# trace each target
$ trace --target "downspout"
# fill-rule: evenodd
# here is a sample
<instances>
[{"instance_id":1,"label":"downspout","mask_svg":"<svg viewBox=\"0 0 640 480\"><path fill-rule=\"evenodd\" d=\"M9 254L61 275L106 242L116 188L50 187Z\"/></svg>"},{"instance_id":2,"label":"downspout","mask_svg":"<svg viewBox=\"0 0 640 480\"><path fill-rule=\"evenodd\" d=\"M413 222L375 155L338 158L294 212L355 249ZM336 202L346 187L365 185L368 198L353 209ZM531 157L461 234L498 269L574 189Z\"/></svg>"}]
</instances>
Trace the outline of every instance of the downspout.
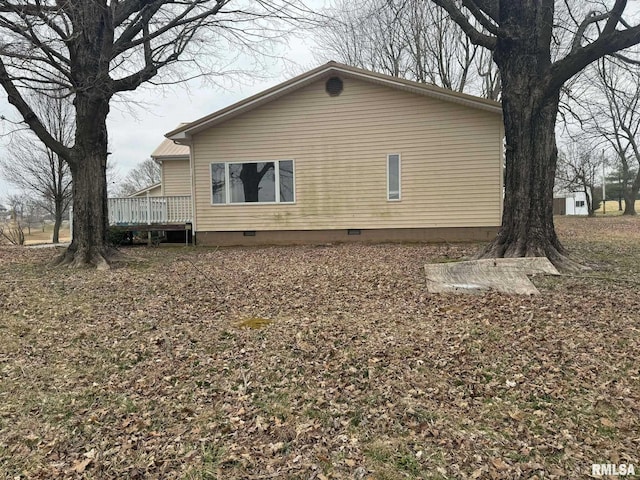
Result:
<instances>
[{"instance_id":1,"label":"downspout","mask_svg":"<svg viewBox=\"0 0 640 480\"><path fill-rule=\"evenodd\" d=\"M196 210L195 191L196 193L195 184L195 180L193 160L193 147L191 137L189 137L189 164L190 170L191 192L192 223L192 242L195 247L196 243Z\"/></svg>"}]
</instances>

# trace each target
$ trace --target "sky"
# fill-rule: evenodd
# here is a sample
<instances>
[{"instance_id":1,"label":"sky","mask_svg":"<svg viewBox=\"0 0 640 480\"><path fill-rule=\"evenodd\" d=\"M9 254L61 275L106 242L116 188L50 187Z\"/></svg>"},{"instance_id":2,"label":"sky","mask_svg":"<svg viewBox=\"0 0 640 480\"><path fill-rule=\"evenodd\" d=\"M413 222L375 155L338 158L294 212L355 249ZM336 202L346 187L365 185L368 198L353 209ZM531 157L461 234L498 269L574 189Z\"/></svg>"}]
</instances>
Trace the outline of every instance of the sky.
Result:
<instances>
[{"instance_id":1,"label":"sky","mask_svg":"<svg viewBox=\"0 0 640 480\"><path fill-rule=\"evenodd\" d=\"M310 33L304 37L292 37L288 46L277 52L271 60L265 61L268 67L251 81L227 81L223 87L213 85L198 79L182 84L166 87L146 86L128 94L127 98L112 102L108 122L110 160L115 163L115 182L122 180L130 170L146 159L162 141L165 133L174 129L179 123L192 121L223 108L317 66L322 62L314 58L313 50L318 50ZM0 116L17 120L18 115L14 108L7 103L4 91L0 89ZM6 203L6 196L17 191L3 179L0 171L0 204ZM0 156L7 156L6 143L10 140L5 134L10 126L0 124ZM307 0L306 4L315 9L331 6L332 0ZM636 5L631 11L640 10L640 6Z\"/></svg>"},{"instance_id":2,"label":"sky","mask_svg":"<svg viewBox=\"0 0 640 480\"><path fill-rule=\"evenodd\" d=\"M260 73L263 78L252 81L241 79L230 82L223 86L216 86L201 80L196 80L168 88L145 88L127 97L141 103L132 110L126 106L127 102L115 102L108 117L109 151L121 178L131 169L150 156L153 151L164 139L164 134L174 129L181 123L193 121L269 88L316 66L322 62L314 60L311 50L313 41L309 38L297 40L283 51L282 57L268 61L267 70Z\"/></svg>"},{"instance_id":3,"label":"sky","mask_svg":"<svg viewBox=\"0 0 640 480\"><path fill-rule=\"evenodd\" d=\"M315 60L312 52L314 43L311 35L292 37L287 46L282 45L271 60L263 60L267 68L252 78L229 79L221 86L199 79L168 87L145 86L111 103L107 124L109 139L110 160L115 164L115 174L111 181L116 183L124 178L128 172L150 156L153 151L164 139L164 134L174 129L180 123L193 121L273 86L323 63ZM18 120L18 112L7 102L5 92L0 88L0 116ZM19 192L3 178L0 171L0 205L5 205L7 195ZM7 135L0 135L0 156L7 156L6 144L11 140ZM328 4L328 0L309 0L306 4L321 8ZM0 124L0 134L6 133L12 126Z\"/></svg>"}]
</instances>

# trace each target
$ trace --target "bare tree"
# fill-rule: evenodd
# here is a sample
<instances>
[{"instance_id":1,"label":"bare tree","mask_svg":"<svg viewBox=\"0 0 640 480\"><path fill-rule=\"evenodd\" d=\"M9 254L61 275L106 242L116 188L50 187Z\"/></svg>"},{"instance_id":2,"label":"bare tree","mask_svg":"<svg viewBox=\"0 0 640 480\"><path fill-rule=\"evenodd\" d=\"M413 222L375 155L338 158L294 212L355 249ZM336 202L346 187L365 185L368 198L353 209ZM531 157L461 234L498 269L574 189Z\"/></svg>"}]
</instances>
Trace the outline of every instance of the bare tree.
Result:
<instances>
[{"instance_id":1,"label":"bare tree","mask_svg":"<svg viewBox=\"0 0 640 480\"><path fill-rule=\"evenodd\" d=\"M144 1L136 0L80 0L72 2L0 0L0 83L25 122L45 145L68 163L73 178L73 241L59 261L70 266L90 264L107 269L110 252L107 243L107 134L106 121L112 98L122 92L132 91L147 82L184 80L178 65L192 66L193 75L220 73L214 65L221 54L236 56L244 52L268 47L268 40L277 38L296 21L309 14L302 2L290 0L187 0L180 2L169 0ZM53 136L25 93L30 90L47 93L66 88L75 108L76 127L73 145L64 145Z\"/></svg>"},{"instance_id":2,"label":"bare tree","mask_svg":"<svg viewBox=\"0 0 640 480\"><path fill-rule=\"evenodd\" d=\"M488 257L546 256L559 267L580 268L568 258L556 235L553 220L553 190L557 159L555 128L559 108L561 89L573 77L598 59L640 43L640 25L631 26L623 16L627 7L627 0L581 2L580 11L567 0L563 3L552 0L529 1L467 0L430 0L443 8L464 31L471 41L490 50L500 71L506 143L505 197L502 224L497 237L479 256ZM562 41L570 31L571 42ZM556 3L566 5L566 10L558 9ZM588 7L587 15L580 13Z\"/></svg>"},{"instance_id":3,"label":"bare tree","mask_svg":"<svg viewBox=\"0 0 640 480\"><path fill-rule=\"evenodd\" d=\"M26 199L25 195L22 193L16 193L6 196L6 203L9 208L9 214L13 220L22 220L24 213L24 207Z\"/></svg>"},{"instance_id":4,"label":"bare tree","mask_svg":"<svg viewBox=\"0 0 640 480\"><path fill-rule=\"evenodd\" d=\"M59 233L64 213L69 207L72 197L71 173L64 159L45 145L30 130L23 130L14 134L8 149L9 155L0 160L4 178L17 187L40 199L42 207L54 217L54 224L52 240L54 244L59 242ZM72 145L75 126L72 104L62 95L47 96L35 94L31 96L30 101L50 133L61 145Z\"/></svg>"},{"instance_id":5,"label":"bare tree","mask_svg":"<svg viewBox=\"0 0 640 480\"><path fill-rule=\"evenodd\" d=\"M24 245L25 239L24 232L21 225L19 221L13 219L10 223L4 224L0 223L0 245L4 242L14 245Z\"/></svg>"},{"instance_id":6,"label":"bare tree","mask_svg":"<svg viewBox=\"0 0 640 480\"><path fill-rule=\"evenodd\" d=\"M370 0L346 1L342 0L337 3L331 19L318 32L318 49L315 55L324 60L334 59L355 66L391 75L431 84L458 91L486 92L490 98L497 98L495 76L495 71L489 55L480 55L483 48L473 44L470 40L445 12L430 3L419 0L388 0L381 9L380 3ZM490 88L482 88L485 73L489 78Z\"/></svg>"},{"instance_id":7,"label":"bare tree","mask_svg":"<svg viewBox=\"0 0 640 480\"><path fill-rule=\"evenodd\" d=\"M556 185L566 191L575 192L579 191L584 193L586 198L588 215L594 216L600 202L601 197L596 189L597 182L602 179L603 165L606 161L603 155L596 154L592 146L585 142L571 144L565 151L559 152L558 159L558 164L556 172Z\"/></svg>"},{"instance_id":8,"label":"bare tree","mask_svg":"<svg viewBox=\"0 0 640 480\"><path fill-rule=\"evenodd\" d=\"M612 59L602 59L593 70L596 75L589 90L592 101L583 103L583 110L585 118L584 128L595 138L600 139L615 152L621 175L620 184L625 205L623 215L636 215L635 200L640 190L640 73L636 66L630 66L617 59Z\"/></svg>"},{"instance_id":9,"label":"bare tree","mask_svg":"<svg viewBox=\"0 0 640 480\"><path fill-rule=\"evenodd\" d=\"M25 199L23 217L23 224L27 227L28 231L28 235L31 235L31 229L38 224L43 224L43 205L40 199L35 197L32 195L25 195Z\"/></svg>"},{"instance_id":10,"label":"bare tree","mask_svg":"<svg viewBox=\"0 0 640 480\"><path fill-rule=\"evenodd\" d=\"M129 172L125 178L120 184L118 190L118 194L122 196L128 196L134 193L161 182L161 173L160 166L151 158L145 160Z\"/></svg>"}]
</instances>

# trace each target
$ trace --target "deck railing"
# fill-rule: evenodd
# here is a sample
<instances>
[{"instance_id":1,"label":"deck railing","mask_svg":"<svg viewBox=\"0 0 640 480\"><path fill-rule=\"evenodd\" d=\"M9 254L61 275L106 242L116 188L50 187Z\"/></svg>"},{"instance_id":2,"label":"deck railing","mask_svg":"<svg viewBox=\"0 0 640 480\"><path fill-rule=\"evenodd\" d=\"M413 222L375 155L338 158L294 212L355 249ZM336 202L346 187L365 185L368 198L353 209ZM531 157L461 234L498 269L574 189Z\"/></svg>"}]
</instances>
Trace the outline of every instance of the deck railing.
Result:
<instances>
[{"instance_id":1,"label":"deck railing","mask_svg":"<svg viewBox=\"0 0 640 480\"><path fill-rule=\"evenodd\" d=\"M109 224L113 226L140 225L159 225L188 223L192 221L191 196L147 196L143 197L109 198L108 202Z\"/></svg>"}]
</instances>

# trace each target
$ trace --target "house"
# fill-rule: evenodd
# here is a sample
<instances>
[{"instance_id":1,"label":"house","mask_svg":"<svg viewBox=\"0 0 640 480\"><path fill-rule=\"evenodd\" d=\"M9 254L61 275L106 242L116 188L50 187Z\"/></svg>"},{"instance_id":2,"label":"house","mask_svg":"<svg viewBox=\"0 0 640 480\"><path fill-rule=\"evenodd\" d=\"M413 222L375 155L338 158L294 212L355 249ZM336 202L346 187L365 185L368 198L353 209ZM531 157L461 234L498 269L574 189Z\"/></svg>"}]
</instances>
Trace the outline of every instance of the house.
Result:
<instances>
[{"instance_id":1,"label":"house","mask_svg":"<svg viewBox=\"0 0 640 480\"><path fill-rule=\"evenodd\" d=\"M554 198L554 215L582 215L587 216L589 212L588 211L587 194L583 191L578 191L574 192L565 192L557 194Z\"/></svg>"},{"instance_id":2,"label":"house","mask_svg":"<svg viewBox=\"0 0 640 480\"><path fill-rule=\"evenodd\" d=\"M493 101L372 72L334 62L330 62L272 88L167 133L167 138L151 156L162 165L162 196L189 196L191 203L191 224L197 245L280 244L350 241L447 241L488 240L494 237L501 222L502 199L503 129L500 105Z\"/></svg>"},{"instance_id":3,"label":"house","mask_svg":"<svg viewBox=\"0 0 640 480\"><path fill-rule=\"evenodd\" d=\"M129 197L136 197L157 196L162 196L162 183L157 183L135 192L129 195Z\"/></svg>"},{"instance_id":4,"label":"house","mask_svg":"<svg viewBox=\"0 0 640 480\"><path fill-rule=\"evenodd\" d=\"M111 227L129 231L152 231L165 232L168 237L176 238L175 231L184 232L191 230L191 221L192 217L189 157L189 148L177 145L167 139L152 153L151 158L161 165L161 182L142 189L126 197L108 198L109 223ZM190 236L186 233L180 237L186 239Z\"/></svg>"},{"instance_id":5,"label":"house","mask_svg":"<svg viewBox=\"0 0 640 480\"><path fill-rule=\"evenodd\" d=\"M165 139L154 151L150 157L161 166L161 195L166 196L191 196L191 189L190 148L186 145L179 145L169 139ZM181 127L187 124L181 124Z\"/></svg>"}]
</instances>

